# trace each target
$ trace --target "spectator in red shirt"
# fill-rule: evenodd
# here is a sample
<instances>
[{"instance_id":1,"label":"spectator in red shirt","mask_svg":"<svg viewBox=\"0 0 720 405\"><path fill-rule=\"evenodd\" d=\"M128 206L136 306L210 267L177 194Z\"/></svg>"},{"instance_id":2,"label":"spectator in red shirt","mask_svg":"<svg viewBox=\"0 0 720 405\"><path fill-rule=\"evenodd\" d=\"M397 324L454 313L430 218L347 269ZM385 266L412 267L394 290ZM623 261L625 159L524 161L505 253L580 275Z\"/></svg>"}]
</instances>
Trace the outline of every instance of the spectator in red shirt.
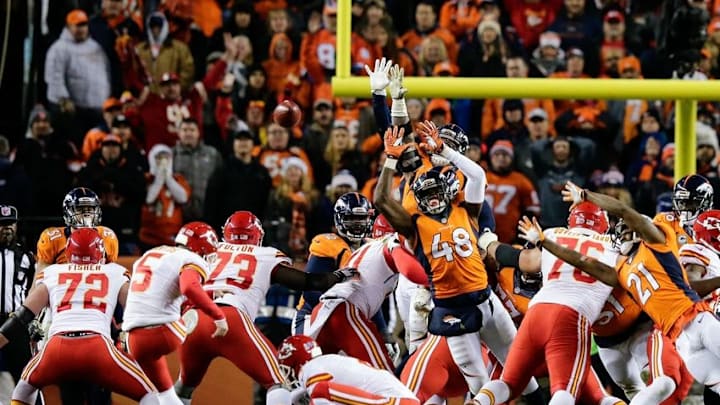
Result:
<instances>
[{"instance_id":1,"label":"spectator in red shirt","mask_svg":"<svg viewBox=\"0 0 720 405\"><path fill-rule=\"evenodd\" d=\"M505 8L509 12L511 22L517 33L523 46L527 52L531 52L538 44L540 34L546 31L555 19L557 12L562 4L562 0L504 0Z\"/></svg>"}]
</instances>

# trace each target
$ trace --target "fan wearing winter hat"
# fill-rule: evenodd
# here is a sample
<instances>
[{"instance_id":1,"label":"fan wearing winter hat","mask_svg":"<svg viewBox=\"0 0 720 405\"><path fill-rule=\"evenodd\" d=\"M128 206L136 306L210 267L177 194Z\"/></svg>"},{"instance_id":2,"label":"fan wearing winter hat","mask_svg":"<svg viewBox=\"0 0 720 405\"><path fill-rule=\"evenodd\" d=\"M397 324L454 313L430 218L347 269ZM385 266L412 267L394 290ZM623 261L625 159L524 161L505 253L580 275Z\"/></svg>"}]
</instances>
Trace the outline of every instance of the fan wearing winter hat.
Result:
<instances>
[{"instance_id":1,"label":"fan wearing winter hat","mask_svg":"<svg viewBox=\"0 0 720 405\"><path fill-rule=\"evenodd\" d=\"M697 173L709 178L718 178L718 165L717 161L720 149L716 131L708 125L698 121L696 125L697 150L696 154L697 162Z\"/></svg>"},{"instance_id":2,"label":"fan wearing winter hat","mask_svg":"<svg viewBox=\"0 0 720 405\"><path fill-rule=\"evenodd\" d=\"M151 148L148 157L150 172L146 174L147 190L145 201L141 213L141 225L139 236L140 241L146 248L166 244L173 244L175 236L183 224L182 205L188 202L191 190L187 181L181 174L173 172L173 154L171 148L163 144L157 144Z\"/></svg>"}]
</instances>

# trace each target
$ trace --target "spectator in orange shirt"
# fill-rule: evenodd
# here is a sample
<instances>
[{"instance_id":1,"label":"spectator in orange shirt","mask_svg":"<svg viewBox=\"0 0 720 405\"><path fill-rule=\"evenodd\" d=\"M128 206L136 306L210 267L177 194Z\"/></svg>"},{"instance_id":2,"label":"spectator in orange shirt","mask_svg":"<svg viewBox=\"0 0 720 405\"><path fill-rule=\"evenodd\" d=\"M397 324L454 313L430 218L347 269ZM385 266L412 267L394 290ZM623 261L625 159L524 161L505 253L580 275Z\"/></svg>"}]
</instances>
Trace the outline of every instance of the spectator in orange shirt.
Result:
<instances>
[{"instance_id":1,"label":"spectator in orange shirt","mask_svg":"<svg viewBox=\"0 0 720 405\"><path fill-rule=\"evenodd\" d=\"M487 138L492 131L502 128L505 123L503 117L503 99L487 99L483 108L481 132L483 140ZM528 113L535 108L541 108L546 111L550 122L554 122L556 116L554 108L553 101L549 99L523 99L524 111L524 116L528 118ZM524 59L520 56L512 56L507 59L506 66L506 76L510 78L524 78L528 77L528 67ZM551 134L554 134L554 129L551 128Z\"/></svg>"},{"instance_id":2,"label":"spectator in orange shirt","mask_svg":"<svg viewBox=\"0 0 720 405\"><path fill-rule=\"evenodd\" d=\"M566 71L555 72L550 75L551 78L588 78L589 76L584 73L584 64L585 66L584 52L578 48L570 48L566 53ZM560 115L570 109L578 107L576 100L554 100L554 105L556 116Z\"/></svg>"},{"instance_id":3,"label":"spectator in orange shirt","mask_svg":"<svg viewBox=\"0 0 720 405\"><path fill-rule=\"evenodd\" d=\"M623 144L627 144L635 138L638 134L637 126L641 121L643 115L648 109L648 104L646 100L635 99L637 100L609 100L606 102L607 106L607 111L611 118L620 124L618 136L623 140ZM621 78L626 79L642 79L640 61L635 56L628 56L618 60L618 68Z\"/></svg>"},{"instance_id":4,"label":"spectator in orange shirt","mask_svg":"<svg viewBox=\"0 0 720 405\"><path fill-rule=\"evenodd\" d=\"M499 140L490 149L490 160L489 169L487 173L488 185L486 197L488 202L492 207L493 213L496 220L496 233L500 242L511 243L516 239L517 231L517 224L522 215L538 216L540 212L540 205L536 191L531 181L519 171L513 170L514 160L514 149L511 141Z\"/></svg>"},{"instance_id":5,"label":"spectator in orange shirt","mask_svg":"<svg viewBox=\"0 0 720 405\"><path fill-rule=\"evenodd\" d=\"M370 25L366 18L359 23L351 35L351 73L356 74L365 75L364 65L371 65L374 61L382 56L380 47L376 45L375 37L376 29Z\"/></svg>"},{"instance_id":6,"label":"spectator in orange shirt","mask_svg":"<svg viewBox=\"0 0 720 405\"><path fill-rule=\"evenodd\" d=\"M401 38L405 46L419 59L421 54L421 46L424 39L430 36L435 36L441 39L446 47L449 60L455 63L457 59L458 45L452 33L446 29L441 27L437 23L437 15L434 4L430 1L424 0L418 3L415 10L415 27L406 32Z\"/></svg>"},{"instance_id":7,"label":"spectator in orange shirt","mask_svg":"<svg viewBox=\"0 0 720 405\"><path fill-rule=\"evenodd\" d=\"M139 237L140 243L143 251L155 246L172 244L175 236L183 224L182 205L188 201L191 192L190 187L185 179L181 174L173 173L172 151L167 145L157 144L149 151L149 159L150 171L146 174L147 192L141 214L141 223Z\"/></svg>"},{"instance_id":8,"label":"spectator in orange shirt","mask_svg":"<svg viewBox=\"0 0 720 405\"><path fill-rule=\"evenodd\" d=\"M266 167L273 181L273 188L278 186L282 178L282 168L285 160L294 157L299 158L306 163L308 176L312 180L314 179L310 163L305 152L301 148L289 145L289 130L275 123L270 123L267 127L267 144L263 146L256 146L252 152L252 156L262 165Z\"/></svg>"},{"instance_id":9,"label":"spectator in orange shirt","mask_svg":"<svg viewBox=\"0 0 720 405\"><path fill-rule=\"evenodd\" d=\"M337 9L335 4L325 4L322 15L322 24L316 16L311 16L309 20L307 29L308 33L303 39L301 44L300 57L301 75L307 74L310 81L316 85L326 82L330 83L330 78L334 75L335 69L335 36L337 25Z\"/></svg>"},{"instance_id":10,"label":"spectator in orange shirt","mask_svg":"<svg viewBox=\"0 0 720 405\"><path fill-rule=\"evenodd\" d=\"M122 103L117 99L113 97L109 97L103 104L103 122L98 126L89 130L84 137L82 148L82 157L85 162L89 159L93 152L99 149L105 136L110 132L110 128L112 124L113 119L122 112Z\"/></svg>"},{"instance_id":11,"label":"spectator in orange shirt","mask_svg":"<svg viewBox=\"0 0 720 405\"><path fill-rule=\"evenodd\" d=\"M444 3L440 10L439 25L448 30L455 36L457 40L461 40L465 37L472 34L481 19L482 15L478 5L478 1L474 0L452 0Z\"/></svg>"},{"instance_id":12,"label":"spectator in orange shirt","mask_svg":"<svg viewBox=\"0 0 720 405\"><path fill-rule=\"evenodd\" d=\"M288 36L284 33L275 33L270 43L269 58L261 63L267 74L267 80L269 89L277 94L283 94L285 89L294 85L293 83L299 80L300 72L300 66L299 61L293 59L293 47L292 42Z\"/></svg>"},{"instance_id":13,"label":"spectator in orange shirt","mask_svg":"<svg viewBox=\"0 0 720 405\"><path fill-rule=\"evenodd\" d=\"M445 125L452 122L452 117L451 106L450 102L445 99L432 99L428 104L425 109L425 120L430 120L438 127Z\"/></svg>"}]
</instances>

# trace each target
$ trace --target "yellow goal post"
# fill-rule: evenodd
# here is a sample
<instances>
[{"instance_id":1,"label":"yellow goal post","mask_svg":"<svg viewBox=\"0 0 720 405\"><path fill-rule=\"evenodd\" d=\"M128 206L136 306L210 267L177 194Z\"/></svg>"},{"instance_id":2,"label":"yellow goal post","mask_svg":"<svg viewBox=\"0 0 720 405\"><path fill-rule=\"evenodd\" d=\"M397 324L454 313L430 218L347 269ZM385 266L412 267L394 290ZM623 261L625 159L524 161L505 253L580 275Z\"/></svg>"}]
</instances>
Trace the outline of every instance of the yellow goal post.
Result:
<instances>
[{"instance_id":1,"label":"yellow goal post","mask_svg":"<svg viewBox=\"0 0 720 405\"><path fill-rule=\"evenodd\" d=\"M507 98L586 99L624 99L675 100L675 180L696 171L696 141L695 124L697 112L697 100L720 101L720 81L666 80L657 79L639 80L613 79L534 79L443 77L405 77L405 85L409 90L408 94L413 97L462 99ZM340 97L347 96L367 98L370 94L368 77L351 77L351 0L338 0L336 58L336 75L332 79L332 91L334 96Z\"/></svg>"}]
</instances>

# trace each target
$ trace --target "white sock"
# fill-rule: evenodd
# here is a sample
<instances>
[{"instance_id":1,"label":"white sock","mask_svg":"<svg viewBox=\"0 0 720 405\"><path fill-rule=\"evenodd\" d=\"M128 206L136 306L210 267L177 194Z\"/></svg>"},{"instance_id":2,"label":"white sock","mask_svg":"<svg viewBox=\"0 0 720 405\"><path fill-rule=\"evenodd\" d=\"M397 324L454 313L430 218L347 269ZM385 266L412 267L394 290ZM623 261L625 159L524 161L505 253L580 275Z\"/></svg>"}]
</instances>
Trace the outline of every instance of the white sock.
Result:
<instances>
[{"instance_id":1,"label":"white sock","mask_svg":"<svg viewBox=\"0 0 720 405\"><path fill-rule=\"evenodd\" d=\"M522 394L523 395L529 394L535 391L539 388L539 386L535 378L533 376L529 382L528 384L523 391Z\"/></svg>"},{"instance_id":2,"label":"white sock","mask_svg":"<svg viewBox=\"0 0 720 405\"><path fill-rule=\"evenodd\" d=\"M492 405L501 404L508 401L510 398L509 386L501 380L493 380L484 385L474 399L478 403L482 405Z\"/></svg>"},{"instance_id":3,"label":"white sock","mask_svg":"<svg viewBox=\"0 0 720 405\"><path fill-rule=\"evenodd\" d=\"M603 399L600 403L600 405L626 405L626 403L620 399L612 396L608 396Z\"/></svg>"},{"instance_id":4,"label":"white sock","mask_svg":"<svg viewBox=\"0 0 720 405\"><path fill-rule=\"evenodd\" d=\"M653 383L642 390L634 397L630 404L633 405L654 404L658 404L662 402L672 394L676 388L675 382L669 376L661 376L653 380Z\"/></svg>"},{"instance_id":5,"label":"white sock","mask_svg":"<svg viewBox=\"0 0 720 405\"><path fill-rule=\"evenodd\" d=\"M563 390L559 390L554 393L548 405L573 405L576 403L576 399L567 391Z\"/></svg>"},{"instance_id":6,"label":"white sock","mask_svg":"<svg viewBox=\"0 0 720 405\"><path fill-rule=\"evenodd\" d=\"M718 383L714 385L709 387L712 391L720 395L720 383Z\"/></svg>"},{"instance_id":7,"label":"white sock","mask_svg":"<svg viewBox=\"0 0 720 405\"><path fill-rule=\"evenodd\" d=\"M152 392L154 393L149 393L145 395L140 399L139 404L142 405L156 405L161 404L161 403L158 397L158 393Z\"/></svg>"},{"instance_id":8,"label":"white sock","mask_svg":"<svg viewBox=\"0 0 720 405\"><path fill-rule=\"evenodd\" d=\"M184 405L176 393L173 387L170 388L160 393L159 392L158 397L160 404L165 405Z\"/></svg>"},{"instance_id":9,"label":"white sock","mask_svg":"<svg viewBox=\"0 0 720 405\"><path fill-rule=\"evenodd\" d=\"M279 385L275 385L267 390L266 397L266 405L283 405L291 403L291 392L284 388Z\"/></svg>"}]
</instances>

